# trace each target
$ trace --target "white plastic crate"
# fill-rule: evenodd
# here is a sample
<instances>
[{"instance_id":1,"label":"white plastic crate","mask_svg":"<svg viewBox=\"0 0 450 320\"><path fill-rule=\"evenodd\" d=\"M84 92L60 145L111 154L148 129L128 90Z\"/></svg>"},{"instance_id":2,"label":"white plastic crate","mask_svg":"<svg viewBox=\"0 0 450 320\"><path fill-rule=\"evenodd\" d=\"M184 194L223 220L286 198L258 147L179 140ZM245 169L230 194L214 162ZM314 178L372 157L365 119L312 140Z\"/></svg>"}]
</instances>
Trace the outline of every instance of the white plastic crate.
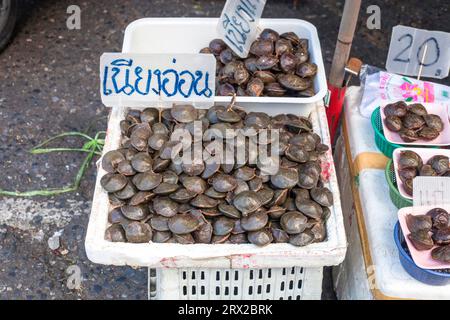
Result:
<instances>
[{"instance_id":1,"label":"white plastic crate","mask_svg":"<svg viewBox=\"0 0 450 320\"><path fill-rule=\"evenodd\" d=\"M246 269L206 269L202 268L170 269L149 269L149 299L168 300L238 300L242 299L247 300L317 300L321 299L323 268L290 267L290 268Z\"/></svg>"}]
</instances>

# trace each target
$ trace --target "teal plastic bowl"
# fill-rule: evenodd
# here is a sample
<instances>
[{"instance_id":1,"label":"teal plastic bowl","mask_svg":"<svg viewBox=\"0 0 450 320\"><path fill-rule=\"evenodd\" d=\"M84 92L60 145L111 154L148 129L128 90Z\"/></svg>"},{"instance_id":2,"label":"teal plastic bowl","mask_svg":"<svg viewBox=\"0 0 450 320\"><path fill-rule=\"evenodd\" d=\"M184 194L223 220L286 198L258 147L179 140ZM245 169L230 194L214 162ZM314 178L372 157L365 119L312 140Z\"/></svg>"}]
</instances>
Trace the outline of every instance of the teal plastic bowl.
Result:
<instances>
[{"instance_id":1,"label":"teal plastic bowl","mask_svg":"<svg viewBox=\"0 0 450 320\"><path fill-rule=\"evenodd\" d=\"M392 158L393 152L396 149L402 147L402 145L392 143L387 140L384 135L383 130L382 120L380 112L380 106L372 113L371 119L371 123L375 133L375 142L378 148L383 154L389 158Z\"/></svg>"},{"instance_id":2,"label":"teal plastic bowl","mask_svg":"<svg viewBox=\"0 0 450 320\"><path fill-rule=\"evenodd\" d=\"M398 187L394 170L393 160L391 159L388 163L385 170L385 175L387 182L389 186L389 194L392 202L396 207L400 209L405 207L409 207L413 206L413 202L411 199L405 198L401 195L398 189Z\"/></svg>"}]
</instances>

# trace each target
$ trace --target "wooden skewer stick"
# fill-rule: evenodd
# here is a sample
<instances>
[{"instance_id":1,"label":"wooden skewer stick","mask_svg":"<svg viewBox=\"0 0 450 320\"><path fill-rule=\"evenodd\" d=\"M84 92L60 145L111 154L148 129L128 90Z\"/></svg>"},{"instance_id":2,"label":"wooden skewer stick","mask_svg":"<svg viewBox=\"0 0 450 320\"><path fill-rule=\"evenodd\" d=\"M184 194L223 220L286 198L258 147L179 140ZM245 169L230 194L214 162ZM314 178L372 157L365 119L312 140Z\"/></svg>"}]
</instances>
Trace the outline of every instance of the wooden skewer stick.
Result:
<instances>
[{"instance_id":1,"label":"wooden skewer stick","mask_svg":"<svg viewBox=\"0 0 450 320\"><path fill-rule=\"evenodd\" d=\"M424 50L420 63L419 71L418 73L417 80L421 80L420 79L423 69L424 64L423 64L425 60L428 48L428 42L425 46Z\"/></svg>"},{"instance_id":2,"label":"wooden skewer stick","mask_svg":"<svg viewBox=\"0 0 450 320\"><path fill-rule=\"evenodd\" d=\"M235 104L237 95L236 94L235 92L232 97L232 99L227 109L227 111L231 111Z\"/></svg>"}]
</instances>

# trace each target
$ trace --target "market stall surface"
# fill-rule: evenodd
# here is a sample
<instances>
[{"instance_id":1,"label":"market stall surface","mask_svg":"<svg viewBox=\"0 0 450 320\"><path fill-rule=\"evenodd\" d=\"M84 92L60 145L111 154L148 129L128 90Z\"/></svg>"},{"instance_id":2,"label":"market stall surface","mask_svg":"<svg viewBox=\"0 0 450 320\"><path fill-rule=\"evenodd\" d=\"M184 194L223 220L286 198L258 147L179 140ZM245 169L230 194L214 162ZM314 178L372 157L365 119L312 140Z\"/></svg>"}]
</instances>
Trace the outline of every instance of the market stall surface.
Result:
<instances>
[{"instance_id":1,"label":"market stall surface","mask_svg":"<svg viewBox=\"0 0 450 320\"><path fill-rule=\"evenodd\" d=\"M120 51L125 27L132 21L141 17L196 16L218 17L225 1L137 1L122 3L107 1L83 2L79 4L81 11L81 30L67 30L66 21L69 16L66 12L72 1L41 0L37 1L26 1L22 19L13 43L0 56L0 153L1 189L19 191L69 185L72 181L85 155L78 153L65 153L41 155L31 155L28 150L52 135L67 131L87 131L91 134L106 128L107 111L100 102L98 83L98 62L101 53ZM54 197L20 198L6 197L0 198L0 299L102 299L106 298L129 299L147 299L147 273L145 269L134 269L127 267L111 267L92 264L87 260L84 249L84 240L95 180L95 166L90 166L78 191ZM361 18L354 48L355 55L374 65L384 66L391 27L397 23L431 29L441 29L447 23L443 20L448 14L444 1L436 1L432 4L423 2L411 6L409 1L387 2L389 1L363 1ZM300 18L312 22L318 29L326 66L331 62L343 1L301 1L298 9L292 10L292 0L268 1L263 17L280 18ZM378 3L382 13L382 30L368 30L365 26L366 6ZM331 281L326 278L323 298L332 298ZM80 146L81 140L66 140L70 146ZM78 271L81 277L80 287L77 286Z\"/></svg>"}]
</instances>

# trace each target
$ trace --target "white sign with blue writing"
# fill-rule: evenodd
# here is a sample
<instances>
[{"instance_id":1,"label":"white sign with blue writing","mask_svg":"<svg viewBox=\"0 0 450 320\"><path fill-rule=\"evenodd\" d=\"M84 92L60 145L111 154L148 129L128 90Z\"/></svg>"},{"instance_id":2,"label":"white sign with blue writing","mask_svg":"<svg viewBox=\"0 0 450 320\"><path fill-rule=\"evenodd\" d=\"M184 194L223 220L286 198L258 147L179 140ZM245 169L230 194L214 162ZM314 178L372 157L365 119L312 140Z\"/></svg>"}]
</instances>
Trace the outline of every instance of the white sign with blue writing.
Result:
<instances>
[{"instance_id":1,"label":"white sign with blue writing","mask_svg":"<svg viewBox=\"0 0 450 320\"><path fill-rule=\"evenodd\" d=\"M104 105L109 106L121 106L144 107L153 102L157 102L161 105L176 103L212 104L214 100L216 60L212 54L143 54L121 53L105 53L101 56L100 63L101 97Z\"/></svg>"},{"instance_id":2,"label":"white sign with blue writing","mask_svg":"<svg viewBox=\"0 0 450 320\"><path fill-rule=\"evenodd\" d=\"M266 0L227 0L219 20L218 31L220 37L236 54L242 58L247 58L251 44L256 39L258 32L258 24L265 6Z\"/></svg>"},{"instance_id":3,"label":"white sign with blue writing","mask_svg":"<svg viewBox=\"0 0 450 320\"><path fill-rule=\"evenodd\" d=\"M450 33L439 31L431 31L418 29L399 25L393 28L386 66L387 71L394 73L405 75L416 76L429 77L442 79L448 76L450 65Z\"/></svg>"}]
</instances>

